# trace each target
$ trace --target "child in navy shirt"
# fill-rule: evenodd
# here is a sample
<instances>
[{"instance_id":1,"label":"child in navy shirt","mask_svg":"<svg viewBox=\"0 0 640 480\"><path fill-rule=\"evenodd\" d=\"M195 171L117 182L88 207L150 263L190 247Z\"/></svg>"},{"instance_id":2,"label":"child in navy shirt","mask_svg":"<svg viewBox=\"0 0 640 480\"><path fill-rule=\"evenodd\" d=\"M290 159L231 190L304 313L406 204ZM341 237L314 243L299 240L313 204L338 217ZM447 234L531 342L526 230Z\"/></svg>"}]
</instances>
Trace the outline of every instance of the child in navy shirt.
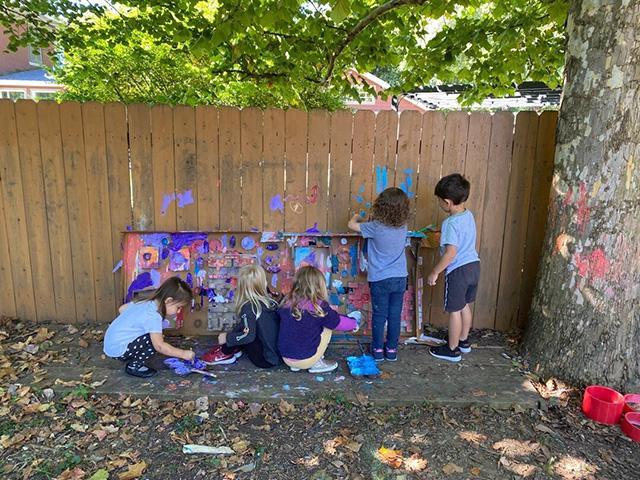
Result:
<instances>
[{"instance_id":1,"label":"child in navy shirt","mask_svg":"<svg viewBox=\"0 0 640 480\"><path fill-rule=\"evenodd\" d=\"M296 273L292 289L285 299L278 313L280 320L280 327L278 339L278 347L284 361L292 371L307 370L311 373L318 373L329 372L337 368L337 362L324 360L324 355L332 335L332 330L354 330L357 326L356 319L339 314L331 308L327 301L328 297L325 278L321 271L311 265L300 268Z\"/></svg>"},{"instance_id":2,"label":"child in navy shirt","mask_svg":"<svg viewBox=\"0 0 640 480\"><path fill-rule=\"evenodd\" d=\"M473 215L465 206L470 190L470 183L461 174L451 174L441 179L435 187L435 194L438 198L440 208L449 214L442 224L440 246L441 258L428 277L427 284L434 286L440 273L445 272L445 289L444 308L449 314L449 327L447 344L431 348L430 352L434 357L453 362L459 362L462 358L461 353L469 353L471 349L468 337L472 322L472 313L469 305L475 301L480 274L480 261L476 248L476 227Z\"/></svg>"}]
</instances>

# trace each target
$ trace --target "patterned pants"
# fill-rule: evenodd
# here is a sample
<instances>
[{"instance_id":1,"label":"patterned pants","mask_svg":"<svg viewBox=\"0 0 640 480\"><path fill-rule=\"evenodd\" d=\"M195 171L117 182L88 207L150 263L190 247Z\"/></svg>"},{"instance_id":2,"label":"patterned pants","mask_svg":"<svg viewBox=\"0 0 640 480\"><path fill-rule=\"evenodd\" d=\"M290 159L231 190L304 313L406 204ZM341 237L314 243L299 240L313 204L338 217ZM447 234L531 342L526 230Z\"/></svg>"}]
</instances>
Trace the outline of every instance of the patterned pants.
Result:
<instances>
[{"instance_id":1,"label":"patterned pants","mask_svg":"<svg viewBox=\"0 0 640 480\"><path fill-rule=\"evenodd\" d=\"M150 334L146 334L137 338L133 341L129 343L125 352L122 356L118 357L118 360L126 361L129 360L132 367L137 368L144 366L146 360L152 356L156 352L151 341Z\"/></svg>"}]
</instances>

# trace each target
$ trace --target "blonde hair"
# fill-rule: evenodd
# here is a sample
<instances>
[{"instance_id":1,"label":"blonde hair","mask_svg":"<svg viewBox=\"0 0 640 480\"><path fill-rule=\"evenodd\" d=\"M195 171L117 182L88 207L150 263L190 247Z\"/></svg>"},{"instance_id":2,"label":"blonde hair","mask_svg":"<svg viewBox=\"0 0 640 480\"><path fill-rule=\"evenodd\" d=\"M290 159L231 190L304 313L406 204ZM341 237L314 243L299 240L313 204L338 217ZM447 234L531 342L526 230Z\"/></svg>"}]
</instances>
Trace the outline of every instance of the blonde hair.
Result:
<instances>
[{"instance_id":1,"label":"blonde hair","mask_svg":"<svg viewBox=\"0 0 640 480\"><path fill-rule=\"evenodd\" d=\"M258 318L262 312L263 306L272 307L276 307L276 302L269 297L267 290L267 281L265 272L262 267L255 265L247 265L240 268L238 276L238 283L236 288L234 297L236 314L239 314L242 308L246 303L250 303L254 315Z\"/></svg>"},{"instance_id":2,"label":"blonde hair","mask_svg":"<svg viewBox=\"0 0 640 480\"><path fill-rule=\"evenodd\" d=\"M302 312L300 308L300 304L306 302L310 302L312 307L312 312L315 316L324 317L325 313L321 306L322 301L327 301L328 295L324 276L320 270L312 266L304 266L297 271L295 275L292 289L287 296L286 303L290 309L294 318L300 320L302 316Z\"/></svg>"}]
</instances>

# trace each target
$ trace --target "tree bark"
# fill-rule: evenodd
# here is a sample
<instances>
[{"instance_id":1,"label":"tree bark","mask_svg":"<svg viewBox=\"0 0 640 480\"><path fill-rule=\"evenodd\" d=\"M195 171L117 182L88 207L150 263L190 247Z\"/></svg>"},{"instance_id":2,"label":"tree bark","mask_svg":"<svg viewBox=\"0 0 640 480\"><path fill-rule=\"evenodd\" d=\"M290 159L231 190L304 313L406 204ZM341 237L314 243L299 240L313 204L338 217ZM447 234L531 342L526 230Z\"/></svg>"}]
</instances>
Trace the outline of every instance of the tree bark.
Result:
<instances>
[{"instance_id":1,"label":"tree bark","mask_svg":"<svg viewBox=\"0 0 640 480\"><path fill-rule=\"evenodd\" d=\"M568 36L565 69L565 86L558 124L554 175L543 253L523 349L534 370L581 384L601 383L627 391L640 391L640 0L572 0L567 24Z\"/></svg>"}]
</instances>

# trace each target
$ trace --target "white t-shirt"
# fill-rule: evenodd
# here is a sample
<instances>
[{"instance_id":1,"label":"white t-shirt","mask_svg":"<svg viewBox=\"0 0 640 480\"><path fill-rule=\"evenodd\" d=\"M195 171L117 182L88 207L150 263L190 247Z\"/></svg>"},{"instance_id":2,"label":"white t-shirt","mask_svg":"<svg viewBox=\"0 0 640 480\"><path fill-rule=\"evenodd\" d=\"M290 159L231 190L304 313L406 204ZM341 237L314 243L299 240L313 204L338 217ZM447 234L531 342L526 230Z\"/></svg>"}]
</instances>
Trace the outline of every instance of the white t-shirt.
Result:
<instances>
[{"instance_id":1,"label":"white t-shirt","mask_svg":"<svg viewBox=\"0 0 640 480\"><path fill-rule=\"evenodd\" d=\"M161 315L158 310L158 306L155 301L143 301L145 302L132 303L112 322L105 333L104 342L104 353L110 357L115 358L122 356L125 352L129 343L139 337L149 333L162 333L163 320Z\"/></svg>"}]
</instances>

